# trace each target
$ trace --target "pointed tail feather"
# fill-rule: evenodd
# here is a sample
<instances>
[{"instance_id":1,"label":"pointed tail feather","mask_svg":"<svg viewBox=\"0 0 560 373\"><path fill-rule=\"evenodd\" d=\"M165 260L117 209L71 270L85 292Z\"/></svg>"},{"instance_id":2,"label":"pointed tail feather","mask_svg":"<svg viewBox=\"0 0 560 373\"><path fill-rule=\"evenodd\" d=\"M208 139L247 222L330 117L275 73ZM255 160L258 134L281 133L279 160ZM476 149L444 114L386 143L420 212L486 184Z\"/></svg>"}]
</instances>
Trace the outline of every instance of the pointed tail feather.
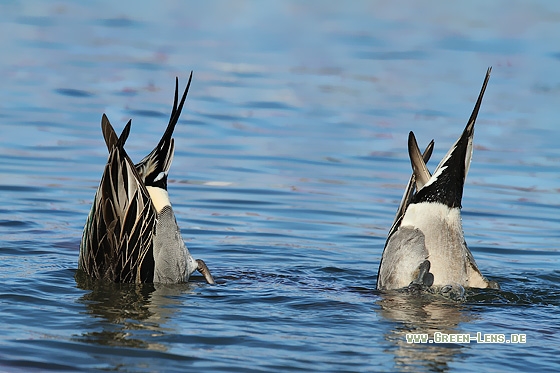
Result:
<instances>
[{"instance_id":1,"label":"pointed tail feather","mask_svg":"<svg viewBox=\"0 0 560 373\"><path fill-rule=\"evenodd\" d=\"M102 131L107 148L109 152L111 151L112 147L116 145L118 138L113 127L112 126L108 118L105 113L102 116L101 126L102 130Z\"/></svg>"},{"instance_id":2,"label":"pointed tail feather","mask_svg":"<svg viewBox=\"0 0 560 373\"><path fill-rule=\"evenodd\" d=\"M117 137L116 133L107 116L103 113L101 124L102 131L107 148L110 153L114 146L118 146L122 147L126 141L129 135L130 131L131 123L131 119L124 128L119 137Z\"/></svg>"},{"instance_id":3,"label":"pointed tail feather","mask_svg":"<svg viewBox=\"0 0 560 373\"><path fill-rule=\"evenodd\" d=\"M389 237L397 229L405 213L407 208L411 202L415 189L415 173L413 172L406 187L398 209L395 218L388 235ZM434 140L431 140L427 146L422 156L423 158L424 164L428 162L432 154L434 146Z\"/></svg>"},{"instance_id":4,"label":"pointed tail feather","mask_svg":"<svg viewBox=\"0 0 560 373\"><path fill-rule=\"evenodd\" d=\"M472 156L474 132L475 123L490 76L491 68L489 68L486 73L485 79L474 108L462 134L439 163L429 181L420 189L418 189L414 197L414 202L436 202L444 204L450 207L456 207L461 208L461 204L464 184L469 170Z\"/></svg>"},{"instance_id":5,"label":"pointed tail feather","mask_svg":"<svg viewBox=\"0 0 560 373\"><path fill-rule=\"evenodd\" d=\"M414 176L417 190L421 189L428 181L431 176L431 174L428 169L418 146L414 133L411 131L409 134L408 143L408 147L409 157L411 161Z\"/></svg>"},{"instance_id":6,"label":"pointed tail feather","mask_svg":"<svg viewBox=\"0 0 560 373\"><path fill-rule=\"evenodd\" d=\"M475 106L463 133L462 137L468 137L466 154L465 161L465 167L464 178L466 179L469 170L472 157L473 147L472 143L474 134L474 127L479 111L486 88L489 80L492 67L489 67L486 74L482 87L476 102Z\"/></svg>"},{"instance_id":7,"label":"pointed tail feather","mask_svg":"<svg viewBox=\"0 0 560 373\"><path fill-rule=\"evenodd\" d=\"M147 186L152 186L155 182L162 178L162 173L166 176L172 162L174 150L174 144L172 140L173 131L178 121L192 81L192 70L190 77L180 102L178 103L178 78L176 78L176 84L173 108L170 117L169 123L157 146L145 157L136 165L137 170Z\"/></svg>"},{"instance_id":8,"label":"pointed tail feather","mask_svg":"<svg viewBox=\"0 0 560 373\"><path fill-rule=\"evenodd\" d=\"M487 70L483 84L475 105L475 106L465 128L465 132L469 133L474 129L474 125L481 106L482 100L489 80L492 69L490 66Z\"/></svg>"}]
</instances>

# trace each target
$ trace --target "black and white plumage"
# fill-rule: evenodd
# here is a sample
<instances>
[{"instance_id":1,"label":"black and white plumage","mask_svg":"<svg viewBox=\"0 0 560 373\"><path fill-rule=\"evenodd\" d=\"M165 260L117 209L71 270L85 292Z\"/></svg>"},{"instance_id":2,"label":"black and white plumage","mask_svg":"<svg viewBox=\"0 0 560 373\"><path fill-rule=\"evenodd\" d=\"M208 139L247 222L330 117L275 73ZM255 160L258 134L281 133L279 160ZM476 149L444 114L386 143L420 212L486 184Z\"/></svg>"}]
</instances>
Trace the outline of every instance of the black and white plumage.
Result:
<instances>
[{"instance_id":1,"label":"black and white plumage","mask_svg":"<svg viewBox=\"0 0 560 373\"><path fill-rule=\"evenodd\" d=\"M167 179L174 152L173 131L178 120L189 89L192 78L192 72L181 100L178 105L178 78L176 83L174 104L168 126L157 146L135 166L123 148L129 134L131 122L126 125L121 135L117 136L107 117L103 114L101 125L103 134L109 153L109 157L84 228L80 249L78 268L93 278L115 282L138 283L175 283L186 282L195 270L200 270L208 283L215 283L205 263L192 257L183 241L167 192Z\"/></svg>"},{"instance_id":2,"label":"black and white plumage","mask_svg":"<svg viewBox=\"0 0 560 373\"><path fill-rule=\"evenodd\" d=\"M433 140L422 156L412 131L409 135L408 148L413 170L413 174L405 191L394 222L389 232L378 271L377 290L387 290L403 288L413 284L426 287L434 286L459 285L463 287L486 288L497 288L498 284L485 278L480 272L464 238L460 211L464 184L470 165L473 147L474 127L491 71L489 68L473 111L462 134L438 165L433 175L429 171L426 164L430 156L433 145Z\"/></svg>"}]
</instances>

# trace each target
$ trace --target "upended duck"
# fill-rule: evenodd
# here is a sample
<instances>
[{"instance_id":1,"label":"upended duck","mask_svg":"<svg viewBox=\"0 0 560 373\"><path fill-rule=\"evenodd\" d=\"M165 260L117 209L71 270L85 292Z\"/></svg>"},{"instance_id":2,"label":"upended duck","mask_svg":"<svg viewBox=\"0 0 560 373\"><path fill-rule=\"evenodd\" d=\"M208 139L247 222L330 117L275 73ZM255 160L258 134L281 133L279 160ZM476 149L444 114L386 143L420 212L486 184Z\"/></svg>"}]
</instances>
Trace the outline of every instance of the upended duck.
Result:
<instances>
[{"instance_id":1,"label":"upended duck","mask_svg":"<svg viewBox=\"0 0 560 373\"><path fill-rule=\"evenodd\" d=\"M174 102L168 126L157 146L135 166L123 148L130 131L131 121L127 123L120 136L117 136L106 115L102 116L101 126L109 156L103 175L84 228L80 248L78 268L93 278L123 283L176 283L187 282L191 274L197 269L209 284L213 284L214 280L204 261L193 259L182 238L167 192L167 180L174 153L174 141L172 135L182 110L192 79L192 72L181 100L178 105L178 78L176 82Z\"/></svg>"},{"instance_id":2,"label":"upended duck","mask_svg":"<svg viewBox=\"0 0 560 373\"><path fill-rule=\"evenodd\" d=\"M473 148L474 127L491 71L489 67L473 111L462 134L440 162L432 176L426 165L433 151L433 139L422 155L419 149L413 132L409 133L408 150L413 172L405 191L392 226L389 232L380 263L377 280L377 290L401 289L412 286L422 288L454 286L458 285L464 288L500 288L496 282L487 280L481 273L465 241L460 214L464 183L470 166Z\"/></svg>"}]
</instances>

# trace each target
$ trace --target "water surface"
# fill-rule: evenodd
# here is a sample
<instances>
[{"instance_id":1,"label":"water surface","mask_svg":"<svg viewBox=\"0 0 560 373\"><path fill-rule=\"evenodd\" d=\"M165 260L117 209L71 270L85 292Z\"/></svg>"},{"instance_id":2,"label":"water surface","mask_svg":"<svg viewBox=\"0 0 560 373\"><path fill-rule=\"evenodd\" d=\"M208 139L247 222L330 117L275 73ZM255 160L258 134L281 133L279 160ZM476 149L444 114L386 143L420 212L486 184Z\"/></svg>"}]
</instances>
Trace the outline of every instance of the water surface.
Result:
<instances>
[{"instance_id":1,"label":"water surface","mask_svg":"<svg viewBox=\"0 0 560 373\"><path fill-rule=\"evenodd\" d=\"M560 7L553 2L472 2L459 5L371 2L219 2L191 3L160 1L157 6L135 2L68 2L10 1L0 4L1 77L0 106L0 366L2 371L261 371L493 371L514 370L557 371L560 327L559 255L558 116ZM108 155L100 131L101 114L106 112L118 132L130 118L134 119L126 150L136 162L154 147L165 128L172 103L175 76L184 86L192 69L195 77L175 137L176 150L168 188L184 239L195 257L204 259L219 283L210 287L199 277L184 285L106 285L75 277L81 232ZM411 170L406 148L407 133L414 129L421 147L435 138L432 170L461 132L472 109L488 66L494 67L477 124L474 155L463 198L464 235L483 274L500 283L502 290L469 290L463 303L433 296L417 297L376 292L375 281L385 238ZM526 333L527 344L406 344L406 333L437 333Z\"/></svg>"}]
</instances>

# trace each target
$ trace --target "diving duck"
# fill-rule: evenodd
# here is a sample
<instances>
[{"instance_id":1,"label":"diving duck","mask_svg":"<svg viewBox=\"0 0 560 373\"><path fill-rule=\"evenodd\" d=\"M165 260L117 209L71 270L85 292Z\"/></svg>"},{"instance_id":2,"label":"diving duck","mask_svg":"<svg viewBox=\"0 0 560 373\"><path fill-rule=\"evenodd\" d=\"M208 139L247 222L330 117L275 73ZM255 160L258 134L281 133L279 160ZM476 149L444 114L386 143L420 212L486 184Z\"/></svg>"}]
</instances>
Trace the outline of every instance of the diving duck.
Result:
<instances>
[{"instance_id":1,"label":"diving duck","mask_svg":"<svg viewBox=\"0 0 560 373\"><path fill-rule=\"evenodd\" d=\"M122 283L178 283L187 282L194 271L198 270L209 284L214 284L213 277L203 260L193 258L183 241L168 194L167 185L168 173L174 156L174 141L172 135L181 113L192 79L192 71L180 102L178 102L178 77L176 81L174 101L168 126L156 147L135 166L125 151L124 146L130 132L131 120L118 137L106 115L102 116L101 125L102 131L109 155L103 174L84 228L80 248L78 268L93 278Z\"/></svg>"},{"instance_id":2,"label":"diving duck","mask_svg":"<svg viewBox=\"0 0 560 373\"><path fill-rule=\"evenodd\" d=\"M473 149L474 127L491 72L489 67L473 111L461 135L436 167L435 171L432 175L426 165L432 153L433 147L433 139L422 155L413 132L408 133L408 151L412 166L413 173L406 188L393 224L389 232L380 263L377 280L377 290L388 290L404 288L411 286L424 287L441 287L458 285L464 288L499 288L498 284L485 278L481 273L465 241L460 214L464 183L470 166Z\"/></svg>"}]
</instances>

